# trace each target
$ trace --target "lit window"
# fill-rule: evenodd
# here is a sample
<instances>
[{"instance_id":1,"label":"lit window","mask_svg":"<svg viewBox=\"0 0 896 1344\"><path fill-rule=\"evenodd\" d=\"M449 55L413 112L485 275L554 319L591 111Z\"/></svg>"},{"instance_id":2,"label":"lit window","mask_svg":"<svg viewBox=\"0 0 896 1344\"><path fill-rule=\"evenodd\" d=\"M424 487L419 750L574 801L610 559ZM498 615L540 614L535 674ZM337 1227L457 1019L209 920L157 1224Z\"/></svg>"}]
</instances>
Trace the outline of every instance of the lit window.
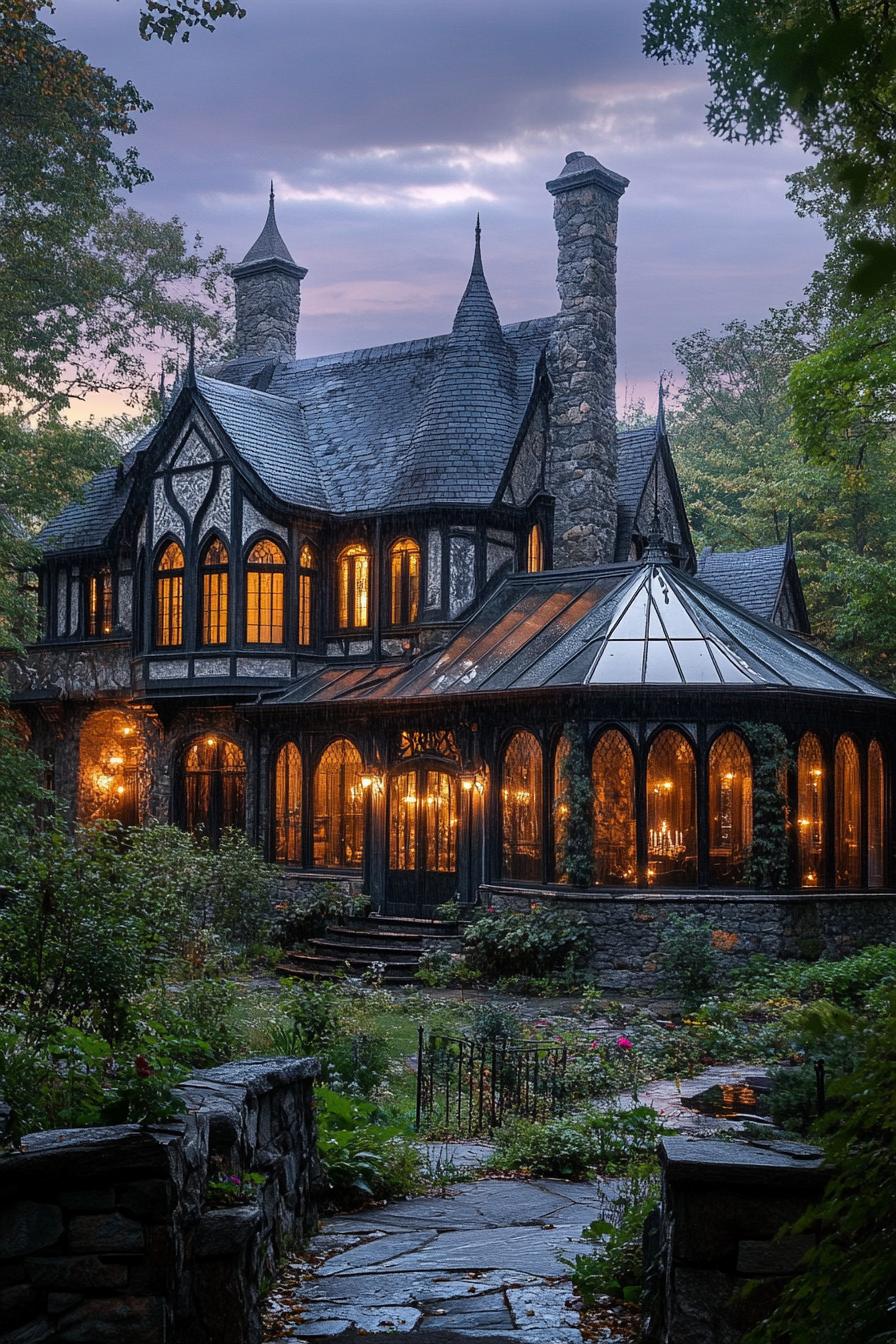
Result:
<instances>
[{"instance_id":1,"label":"lit window","mask_svg":"<svg viewBox=\"0 0 896 1344\"><path fill-rule=\"evenodd\" d=\"M113 820L125 826L137 826L141 819L141 799L147 779L144 771L145 745L138 718L116 710L97 710L88 715L81 730L79 741L79 771L77 813L79 820L86 823L101 820Z\"/></svg>"},{"instance_id":2,"label":"lit window","mask_svg":"<svg viewBox=\"0 0 896 1344\"><path fill-rule=\"evenodd\" d=\"M660 733L650 748L647 769L647 853L648 861L647 878L650 885L661 887L693 886L697 876L696 841L696 772L694 751L682 733L669 729Z\"/></svg>"},{"instance_id":3,"label":"lit window","mask_svg":"<svg viewBox=\"0 0 896 1344\"><path fill-rule=\"evenodd\" d=\"M201 565L201 641L202 645L222 645L228 642L228 595L229 581L228 568L229 558L227 548L220 539L214 538L205 549Z\"/></svg>"},{"instance_id":4,"label":"lit window","mask_svg":"<svg viewBox=\"0 0 896 1344\"><path fill-rule=\"evenodd\" d=\"M804 888L816 888L821 885L824 868L824 783L822 746L816 735L810 732L805 734L800 742L797 755L797 792L798 796L797 821L800 885Z\"/></svg>"},{"instance_id":5,"label":"lit window","mask_svg":"<svg viewBox=\"0 0 896 1344\"><path fill-rule=\"evenodd\" d=\"M315 608L315 588L317 564L317 557L312 547L306 543L301 548L299 558L297 640L299 646L306 647L313 644Z\"/></svg>"},{"instance_id":6,"label":"lit window","mask_svg":"<svg viewBox=\"0 0 896 1344\"><path fill-rule=\"evenodd\" d=\"M540 744L530 732L520 731L513 736L504 753L501 796L502 808L502 836L503 876L536 882L542 878L542 756Z\"/></svg>"},{"instance_id":7,"label":"lit window","mask_svg":"<svg viewBox=\"0 0 896 1344\"><path fill-rule=\"evenodd\" d=\"M885 864L885 783L883 757L880 745L875 739L871 741L868 752L868 826L868 884L871 889L880 889L884 886Z\"/></svg>"},{"instance_id":8,"label":"lit window","mask_svg":"<svg viewBox=\"0 0 896 1344\"><path fill-rule=\"evenodd\" d=\"M709 825L710 875L712 883L718 885L737 885L743 882L745 861L752 842L753 826L753 809L752 788L753 782L752 759L746 743L736 731L726 731L714 741L709 754Z\"/></svg>"},{"instance_id":9,"label":"lit window","mask_svg":"<svg viewBox=\"0 0 896 1344\"><path fill-rule=\"evenodd\" d=\"M288 742L281 748L276 761L274 787L274 815L275 819L274 858L281 863L299 863L301 859L302 765L299 749L294 743Z\"/></svg>"},{"instance_id":10,"label":"lit window","mask_svg":"<svg viewBox=\"0 0 896 1344\"><path fill-rule=\"evenodd\" d=\"M527 572L537 572L544 569L544 548L542 532L540 525L536 523L530 529L527 546Z\"/></svg>"},{"instance_id":11,"label":"lit window","mask_svg":"<svg viewBox=\"0 0 896 1344\"><path fill-rule=\"evenodd\" d=\"M162 553L157 564L155 584L155 644L159 647L175 647L183 644L183 610L184 556L180 546L175 542L170 542Z\"/></svg>"},{"instance_id":12,"label":"lit window","mask_svg":"<svg viewBox=\"0 0 896 1344\"><path fill-rule=\"evenodd\" d=\"M254 545L248 555L246 565L246 639L248 644L282 644L284 640L284 600L286 561L282 550L272 541L264 539Z\"/></svg>"},{"instance_id":13,"label":"lit window","mask_svg":"<svg viewBox=\"0 0 896 1344\"><path fill-rule=\"evenodd\" d=\"M594 797L594 835L595 879L597 885L634 885L637 874L635 805L635 766L633 752L624 735L618 729L610 729L602 734L595 746L592 761L592 781Z\"/></svg>"},{"instance_id":14,"label":"lit window","mask_svg":"<svg viewBox=\"0 0 896 1344\"><path fill-rule=\"evenodd\" d=\"M360 543L355 543L346 547L340 554L338 560L338 624L341 629L365 628L369 621L369 553L367 547Z\"/></svg>"},{"instance_id":15,"label":"lit window","mask_svg":"<svg viewBox=\"0 0 896 1344\"><path fill-rule=\"evenodd\" d=\"M861 884L861 794L859 754L854 739L844 734L838 740L835 753L835 875L837 887L855 889Z\"/></svg>"},{"instance_id":16,"label":"lit window","mask_svg":"<svg viewBox=\"0 0 896 1344\"><path fill-rule=\"evenodd\" d=\"M245 824L245 792L246 772L243 754L236 744L213 733L195 740L189 747L184 758L183 782L184 788L184 823L187 831L204 835L212 846L217 846L224 831L228 829L242 829Z\"/></svg>"},{"instance_id":17,"label":"lit window","mask_svg":"<svg viewBox=\"0 0 896 1344\"><path fill-rule=\"evenodd\" d=\"M326 749L315 771L313 801L313 849L315 866L328 868L361 867L363 847L363 816L362 759L357 749L348 739L338 739Z\"/></svg>"},{"instance_id":18,"label":"lit window","mask_svg":"<svg viewBox=\"0 0 896 1344\"><path fill-rule=\"evenodd\" d=\"M111 571L107 565L89 575L87 580L86 633L88 637L108 637L112 631L112 580Z\"/></svg>"},{"instance_id":19,"label":"lit window","mask_svg":"<svg viewBox=\"0 0 896 1344\"><path fill-rule=\"evenodd\" d=\"M390 620L393 625L404 625L416 622L419 614L420 580L420 549L416 542L407 537L394 542L390 550Z\"/></svg>"},{"instance_id":20,"label":"lit window","mask_svg":"<svg viewBox=\"0 0 896 1344\"><path fill-rule=\"evenodd\" d=\"M554 845L555 877L558 882L565 882L569 880L565 867L565 859L569 821L569 807L567 773L567 763L571 749L570 740L564 735L559 739L554 756L553 797Z\"/></svg>"}]
</instances>

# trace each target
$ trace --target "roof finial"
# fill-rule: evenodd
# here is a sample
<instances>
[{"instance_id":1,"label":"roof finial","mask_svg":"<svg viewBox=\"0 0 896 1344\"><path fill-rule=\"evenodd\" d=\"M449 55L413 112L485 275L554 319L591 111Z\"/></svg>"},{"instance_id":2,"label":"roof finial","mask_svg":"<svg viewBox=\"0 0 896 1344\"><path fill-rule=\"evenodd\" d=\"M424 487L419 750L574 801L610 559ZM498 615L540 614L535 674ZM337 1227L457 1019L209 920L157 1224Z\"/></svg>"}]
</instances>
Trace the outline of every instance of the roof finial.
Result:
<instances>
[{"instance_id":1,"label":"roof finial","mask_svg":"<svg viewBox=\"0 0 896 1344\"><path fill-rule=\"evenodd\" d=\"M270 206L273 207L275 194L274 191L274 182L272 177L270 184Z\"/></svg>"},{"instance_id":2,"label":"roof finial","mask_svg":"<svg viewBox=\"0 0 896 1344\"><path fill-rule=\"evenodd\" d=\"M477 212L474 234L475 239L474 256L471 274L484 275L481 254L481 231L480 216Z\"/></svg>"},{"instance_id":3,"label":"roof finial","mask_svg":"<svg viewBox=\"0 0 896 1344\"><path fill-rule=\"evenodd\" d=\"M664 375L662 372L659 379L658 398L656 422L656 437L665 437L667 433L665 418L664 385L663 381Z\"/></svg>"},{"instance_id":4,"label":"roof finial","mask_svg":"<svg viewBox=\"0 0 896 1344\"><path fill-rule=\"evenodd\" d=\"M164 415L166 408L166 390L164 362L160 370L158 393L160 414Z\"/></svg>"},{"instance_id":5,"label":"roof finial","mask_svg":"<svg viewBox=\"0 0 896 1344\"><path fill-rule=\"evenodd\" d=\"M188 360L185 378L185 386L192 388L196 386L195 356L195 326L191 323L190 330Z\"/></svg>"}]
</instances>

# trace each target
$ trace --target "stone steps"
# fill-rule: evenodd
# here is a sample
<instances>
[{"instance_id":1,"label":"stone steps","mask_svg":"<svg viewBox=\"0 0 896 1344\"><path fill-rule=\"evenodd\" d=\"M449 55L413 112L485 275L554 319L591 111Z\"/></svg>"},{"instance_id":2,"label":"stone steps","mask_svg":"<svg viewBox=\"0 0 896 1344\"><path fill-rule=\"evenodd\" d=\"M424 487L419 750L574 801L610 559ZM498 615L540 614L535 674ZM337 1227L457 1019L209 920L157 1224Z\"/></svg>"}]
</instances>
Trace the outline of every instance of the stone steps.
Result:
<instances>
[{"instance_id":1,"label":"stone steps","mask_svg":"<svg viewBox=\"0 0 896 1344\"><path fill-rule=\"evenodd\" d=\"M302 947L288 952L277 968L279 973L305 979L335 978L343 975L362 976L376 964L386 967L381 980L385 985L398 986L413 983L421 954L432 944L451 947L461 945L456 925L430 920L371 916L367 918L351 917L327 927L324 935L311 939Z\"/></svg>"}]
</instances>

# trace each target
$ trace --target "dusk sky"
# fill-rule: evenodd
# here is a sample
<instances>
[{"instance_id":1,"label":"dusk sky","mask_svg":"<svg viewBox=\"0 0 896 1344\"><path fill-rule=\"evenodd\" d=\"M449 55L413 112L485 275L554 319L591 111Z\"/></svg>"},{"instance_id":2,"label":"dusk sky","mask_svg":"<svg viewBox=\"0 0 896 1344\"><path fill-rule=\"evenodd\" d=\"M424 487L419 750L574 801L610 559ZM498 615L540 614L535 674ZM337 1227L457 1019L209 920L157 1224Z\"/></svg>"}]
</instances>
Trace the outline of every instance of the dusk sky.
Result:
<instances>
[{"instance_id":1,"label":"dusk sky","mask_svg":"<svg viewBox=\"0 0 896 1344\"><path fill-rule=\"evenodd\" d=\"M173 46L139 40L135 0L62 0L53 23L59 33L120 79L131 78L155 109L140 119L138 145L156 180L137 194L133 203L159 217L175 213L238 261L262 227L270 177L275 180L279 226L296 260L310 271L304 286L298 353L308 355L423 336L448 329L469 272L476 210L482 212L485 269L502 321L511 322L556 311L555 246L547 179L558 175L568 151L581 148L632 180L621 204L619 243L619 394L632 389L653 399L657 373L673 366L672 343L680 335L736 317L758 319L771 306L798 296L824 251L817 226L797 219L786 197L785 176L803 161L795 142L753 149L714 141L702 123L707 87L700 69L665 68L640 54L641 4L631 0L245 0L248 16Z\"/></svg>"}]
</instances>

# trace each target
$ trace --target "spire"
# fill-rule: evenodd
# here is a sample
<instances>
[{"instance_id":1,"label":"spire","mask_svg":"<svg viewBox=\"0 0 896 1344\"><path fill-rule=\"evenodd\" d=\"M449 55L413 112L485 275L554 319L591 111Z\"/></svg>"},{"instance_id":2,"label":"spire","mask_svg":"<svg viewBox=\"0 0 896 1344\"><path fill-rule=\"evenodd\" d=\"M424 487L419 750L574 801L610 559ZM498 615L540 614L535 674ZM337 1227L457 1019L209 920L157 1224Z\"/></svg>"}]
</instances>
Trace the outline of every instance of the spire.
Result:
<instances>
[{"instance_id":1,"label":"spire","mask_svg":"<svg viewBox=\"0 0 896 1344\"><path fill-rule=\"evenodd\" d=\"M657 413L655 425L656 439L667 437L667 433L665 417L664 389L663 382L663 374L661 373L659 380Z\"/></svg>"},{"instance_id":2,"label":"spire","mask_svg":"<svg viewBox=\"0 0 896 1344\"><path fill-rule=\"evenodd\" d=\"M452 329L452 343L469 338L482 347L503 348L505 344L500 322L484 273L481 250L481 229L480 218L477 212L474 234L474 253L469 280L457 310Z\"/></svg>"},{"instance_id":3,"label":"spire","mask_svg":"<svg viewBox=\"0 0 896 1344\"><path fill-rule=\"evenodd\" d=\"M475 274L484 275L482 264L481 251L481 231L480 216L477 211L475 230L475 235L474 258L471 274Z\"/></svg>"},{"instance_id":4,"label":"spire","mask_svg":"<svg viewBox=\"0 0 896 1344\"><path fill-rule=\"evenodd\" d=\"M196 388L195 355L195 327L191 324L190 331L187 368L185 376L184 385L189 388Z\"/></svg>"},{"instance_id":5,"label":"spire","mask_svg":"<svg viewBox=\"0 0 896 1344\"><path fill-rule=\"evenodd\" d=\"M164 416L166 409L166 394L165 375L164 362L160 370L158 394L160 411L160 415Z\"/></svg>"},{"instance_id":6,"label":"spire","mask_svg":"<svg viewBox=\"0 0 896 1344\"><path fill-rule=\"evenodd\" d=\"M270 186L269 203L267 215L263 229L239 265L244 266L248 263L273 260L283 261L292 266L296 265L293 258L280 233L276 222L274 184L272 178Z\"/></svg>"}]
</instances>

